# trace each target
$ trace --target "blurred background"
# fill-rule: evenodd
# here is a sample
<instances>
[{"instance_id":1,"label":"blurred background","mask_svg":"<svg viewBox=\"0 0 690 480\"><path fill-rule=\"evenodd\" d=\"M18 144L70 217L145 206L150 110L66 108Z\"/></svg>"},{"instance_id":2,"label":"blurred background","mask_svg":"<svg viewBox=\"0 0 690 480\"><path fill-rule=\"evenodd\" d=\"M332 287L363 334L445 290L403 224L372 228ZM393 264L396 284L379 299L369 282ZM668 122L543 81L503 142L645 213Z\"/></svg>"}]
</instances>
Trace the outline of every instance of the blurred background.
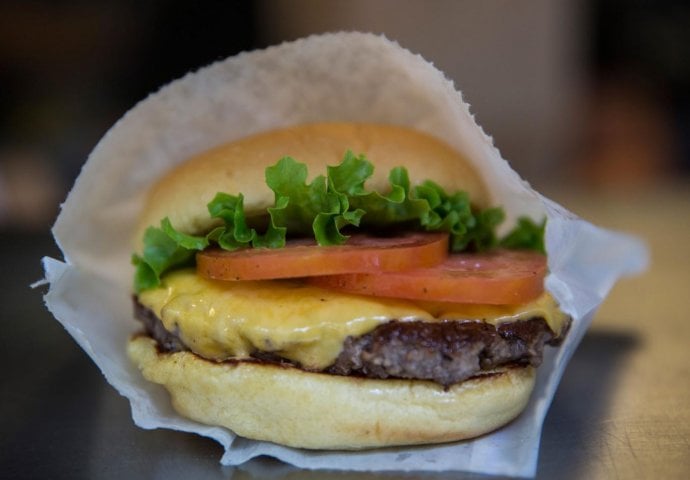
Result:
<instances>
[{"instance_id":1,"label":"blurred background","mask_svg":"<svg viewBox=\"0 0 690 480\"><path fill-rule=\"evenodd\" d=\"M457 83L478 120L516 170L542 192L595 224L632 233L644 240L651 251L652 264L645 276L620 282L602 306L567 369L544 426L538 478L690 478L690 352L689 348L690 222L690 2L667 0L490 0L485 2L457 0L286 0L193 2L178 0L4 0L0 2L0 266L0 318L5 320L0 342L0 364L11 366L0 378L0 468L5 478L199 478L228 478L232 475L218 468L219 447L208 439L167 431L143 431L132 425L128 402L103 380L99 371L41 303L42 290L27 287L44 276L39 260L44 255L62 258L49 233L61 204L94 145L128 109L164 84L202 66L237 53L320 32L354 29L382 33L432 62Z\"/></svg>"},{"instance_id":2,"label":"blurred background","mask_svg":"<svg viewBox=\"0 0 690 480\"><path fill-rule=\"evenodd\" d=\"M92 148L109 127L135 103L186 72L244 50L258 48L318 32L356 29L384 34L436 64L460 87L480 122L515 169L539 189L558 192L561 183L600 189L638 189L669 179L684 181L690 170L690 4L681 1L605 0L463 1L329 0L212 1L208 2L115 0L75 1L4 0L0 5L0 230L46 231L54 220L59 206Z\"/></svg>"}]
</instances>

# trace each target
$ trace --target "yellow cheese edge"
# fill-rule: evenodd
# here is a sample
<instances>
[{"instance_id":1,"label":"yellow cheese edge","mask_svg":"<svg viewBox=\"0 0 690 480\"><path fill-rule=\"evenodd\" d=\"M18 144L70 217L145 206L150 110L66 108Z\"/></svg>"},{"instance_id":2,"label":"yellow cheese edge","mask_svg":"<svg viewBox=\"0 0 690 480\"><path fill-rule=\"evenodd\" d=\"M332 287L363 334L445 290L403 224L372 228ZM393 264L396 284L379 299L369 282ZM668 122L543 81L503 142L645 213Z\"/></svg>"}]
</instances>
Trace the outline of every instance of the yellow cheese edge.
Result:
<instances>
[{"instance_id":1,"label":"yellow cheese edge","mask_svg":"<svg viewBox=\"0 0 690 480\"><path fill-rule=\"evenodd\" d=\"M499 306L419 302L354 295L306 285L294 280L243 282L226 282L209 280L197 275L193 269L174 271L165 277L160 287L142 292L138 297L141 303L158 315L167 330L176 334L194 352L208 359L219 360L248 357L257 350L274 353L310 369L324 369L335 361L346 338L364 335L380 324L393 320L403 321L420 320L426 321L455 320L481 321L496 325L506 322L542 317L556 334L560 335L569 320L549 293L545 293L534 301L518 306Z\"/></svg>"}]
</instances>

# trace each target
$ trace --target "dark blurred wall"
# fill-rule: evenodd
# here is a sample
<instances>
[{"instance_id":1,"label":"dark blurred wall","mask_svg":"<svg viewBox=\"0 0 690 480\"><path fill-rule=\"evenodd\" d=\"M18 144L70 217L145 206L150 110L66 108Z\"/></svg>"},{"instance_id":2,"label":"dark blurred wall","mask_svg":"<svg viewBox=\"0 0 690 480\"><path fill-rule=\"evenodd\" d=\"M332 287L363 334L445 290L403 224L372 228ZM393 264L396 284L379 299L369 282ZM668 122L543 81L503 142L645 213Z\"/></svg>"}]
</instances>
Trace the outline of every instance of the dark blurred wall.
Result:
<instances>
[{"instance_id":1,"label":"dark blurred wall","mask_svg":"<svg viewBox=\"0 0 690 480\"><path fill-rule=\"evenodd\" d=\"M210 2L109 0L93 1L38 1L6 0L0 3L0 225L4 228L30 228L45 229L54 219L57 209L91 149L108 128L132 106L163 85L189 71L255 46L253 3L241 1L214 1Z\"/></svg>"},{"instance_id":2,"label":"dark blurred wall","mask_svg":"<svg viewBox=\"0 0 690 480\"><path fill-rule=\"evenodd\" d=\"M690 2L677 0L601 0L592 3L591 15L592 33L588 47L588 73L590 80L588 126L589 137L585 139L585 148L579 165L587 181L598 184L627 183L633 186L643 185L651 179L672 177L690 174Z\"/></svg>"}]
</instances>

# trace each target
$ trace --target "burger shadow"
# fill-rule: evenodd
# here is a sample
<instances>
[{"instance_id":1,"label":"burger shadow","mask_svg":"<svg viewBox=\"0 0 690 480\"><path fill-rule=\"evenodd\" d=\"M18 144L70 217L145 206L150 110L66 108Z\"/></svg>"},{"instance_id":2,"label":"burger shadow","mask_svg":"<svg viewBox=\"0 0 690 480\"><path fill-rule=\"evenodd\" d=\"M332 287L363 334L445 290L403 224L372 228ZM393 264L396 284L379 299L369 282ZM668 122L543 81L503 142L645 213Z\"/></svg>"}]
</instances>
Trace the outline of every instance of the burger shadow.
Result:
<instances>
[{"instance_id":1,"label":"burger shadow","mask_svg":"<svg viewBox=\"0 0 690 480\"><path fill-rule=\"evenodd\" d=\"M612 398L617 388L619 375L626 367L630 353L642 346L642 338L636 333L631 331L611 330L595 330L586 334L570 362L559 386L544 424L541 441L537 478L581 479L587 477L587 469L602 442L601 438L604 434L601 424L608 418Z\"/></svg>"},{"instance_id":2,"label":"burger shadow","mask_svg":"<svg viewBox=\"0 0 690 480\"><path fill-rule=\"evenodd\" d=\"M537 473L537 478L579 479L586 478L588 463L591 462L593 445L600 444L599 438L603 433L600 426L607 416L612 396L617 386L617 381L630 353L641 346L642 339L635 332L623 331L595 330L585 335L566 370L544 423ZM234 480L270 479L279 480L317 479L336 480L399 479L411 480L472 479L488 479L507 478L464 472L380 472L314 471L302 470L272 458L259 457L233 469L229 476Z\"/></svg>"}]
</instances>

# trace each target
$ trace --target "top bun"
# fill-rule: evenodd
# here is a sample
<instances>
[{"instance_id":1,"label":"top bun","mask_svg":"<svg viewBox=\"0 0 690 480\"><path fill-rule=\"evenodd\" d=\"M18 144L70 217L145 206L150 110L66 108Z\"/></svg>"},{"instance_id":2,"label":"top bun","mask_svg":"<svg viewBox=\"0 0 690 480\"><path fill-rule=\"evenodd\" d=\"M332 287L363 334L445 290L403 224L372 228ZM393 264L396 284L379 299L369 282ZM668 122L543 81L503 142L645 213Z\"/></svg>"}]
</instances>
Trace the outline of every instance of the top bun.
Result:
<instances>
[{"instance_id":1,"label":"top bun","mask_svg":"<svg viewBox=\"0 0 690 480\"><path fill-rule=\"evenodd\" d=\"M480 177L465 158L446 144L429 135L401 126L355 123L319 123L301 125L261 133L219 146L191 158L166 174L151 190L139 220L135 238L140 250L144 230L150 226L159 226L161 219L167 216L178 231L190 234L200 234L209 231L219 221L210 217L206 206L218 192L244 195L244 204L247 217L264 214L266 209L274 204L274 195L265 182L265 169L287 155L307 165L309 178L326 173L326 165L338 165L348 149L357 154L363 154L375 165L374 175L366 182L367 188L385 192L389 190L388 173L394 167L405 166L408 170L412 185L428 180L433 180L448 191L463 190L468 193L473 204L483 208L489 204L489 195Z\"/></svg>"}]
</instances>

